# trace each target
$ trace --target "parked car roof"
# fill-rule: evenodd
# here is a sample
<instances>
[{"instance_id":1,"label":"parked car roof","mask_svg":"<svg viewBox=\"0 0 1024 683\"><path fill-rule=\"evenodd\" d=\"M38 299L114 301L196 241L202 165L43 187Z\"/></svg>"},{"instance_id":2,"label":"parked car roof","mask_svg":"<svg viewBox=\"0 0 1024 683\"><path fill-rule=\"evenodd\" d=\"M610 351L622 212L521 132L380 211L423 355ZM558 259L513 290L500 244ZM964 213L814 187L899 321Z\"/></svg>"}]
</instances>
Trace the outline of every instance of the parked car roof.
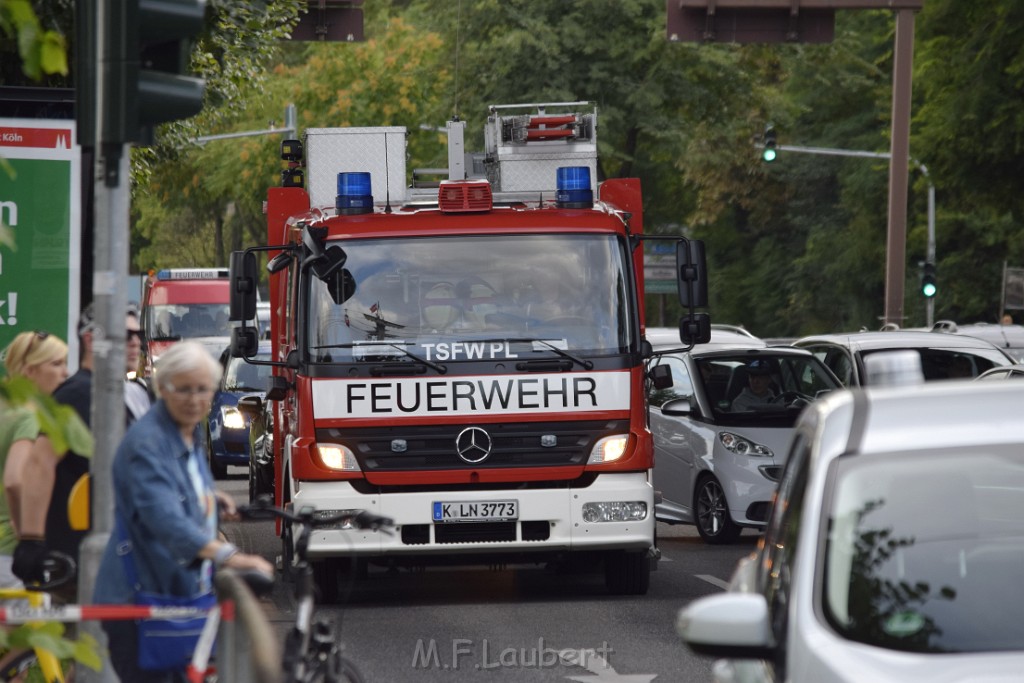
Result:
<instances>
[{"instance_id":1,"label":"parked car roof","mask_svg":"<svg viewBox=\"0 0 1024 683\"><path fill-rule=\"evenodd\" d=\"M883 351L904 350L917 350L921 357L922 373L926 381L966 375L972 378L993 367L1013 364L1014 360L1002 350L982 339L956 334L938 334L926 331L895 330L891 331L840 333L807 336L793 342L794 347L812 349L847 386L859 386L869 383L863 356ZM964 359L970 367L962 370L958 366Z\"/></svg>"}]
</instances>

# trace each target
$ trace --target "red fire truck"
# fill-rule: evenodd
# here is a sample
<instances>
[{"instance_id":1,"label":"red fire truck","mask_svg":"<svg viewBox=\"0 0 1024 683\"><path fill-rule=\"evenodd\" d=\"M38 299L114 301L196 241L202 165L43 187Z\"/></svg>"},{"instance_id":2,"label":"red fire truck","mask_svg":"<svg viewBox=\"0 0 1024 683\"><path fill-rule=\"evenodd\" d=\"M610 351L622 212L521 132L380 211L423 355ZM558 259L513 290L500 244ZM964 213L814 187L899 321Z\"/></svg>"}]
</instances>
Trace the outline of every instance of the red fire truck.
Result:
<instances>
[{"instance_id":1,"label":"red fire truck","mask_svg":"<svg viewBox=\"0 0 1024 683\"><path fill-rule=\"evenodd\" d=\"M272 390L275 495L279 504L329 511L365 509L396 520L395 534L336 529L316 532L309 545L319 586L328 600L336 594L344 557L354 554L364 563L415 566L438 561L456 564L582 561L603 571L611 593L645 594L656 559L652 449L645 402L645 361L651 350L644 340L642 203L638 179L611 179L596 184L597 111L555 113L568 105L492 106L486 123L484 156L463 154L464 122L449 122L449 180L406 186L405 128L313 129L282 147L289 168L267 198L268 244L232 254L232 319L252 319L257 277L256 252L268 252L273 375ZM690 309L680 332L691 342L709 330L708 316L692 309L707 304L702 244L675 238L681 275L680 292ZM253 356L257 332L242 325L232 343L235 355ZM292 530L281 527L285 562L291 562Z\"/></svg>"}]
</instances>

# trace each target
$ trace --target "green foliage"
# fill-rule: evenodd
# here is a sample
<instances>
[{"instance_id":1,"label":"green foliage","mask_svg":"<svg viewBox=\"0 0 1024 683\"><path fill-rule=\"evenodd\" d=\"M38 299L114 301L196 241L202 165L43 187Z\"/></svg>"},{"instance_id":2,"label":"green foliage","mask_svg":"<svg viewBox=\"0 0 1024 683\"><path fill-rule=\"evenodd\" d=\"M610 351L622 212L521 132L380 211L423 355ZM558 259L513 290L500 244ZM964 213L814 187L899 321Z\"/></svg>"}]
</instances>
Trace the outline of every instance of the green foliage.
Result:
<instances>
[{"instance_id":1,"label":"green foliage","mask_svg":"<svg viewBox=\"0 0 1024 683\"><path fill-rule=\"evenodd\" d=\"M740 323L764 337L879 327L884 305L888 211L888 163L883 160L780 153L771 166L761 163L756 142L767 121L774 122L779 144L885 152L889 151L895 15L883 10L837 12L836 39L830 44L733 45L669 43L665 35L665 4L660 0L413 0L365 4L367 42L354 44L274 44L298 14L298 0L282 0L253 7L215 0L215 22L195 58L211 85L211 104L222 103L188 122L165 127L160 149L135 152L138 175L132 253L136 266L223 265L230 249L265 241L261 204L268 186L279 184L278 136L252 137L212 142L199 149L184 143L196 134L265 129L293 101L301 127L403 125L410 131L410 167L444 165L444 137L418 129L457 116L467 121L468 149L480 150L487 104L588 101L599 107L600 176L641 178L646 232L690 235L706 240L710 269L711 311L714 321ZM924 303L918 292L916 264L925 257L927 183L937 190L937 265L941 287L935 318L997 320L1003 263L1024 264L1024 241L1019 238L1024 199L1015 186L1024 169L1024 110L1019 106L1024 74L1024 4L1011 0L930 0L916 16L911 156L928 167L928 178L912 169L907 234L904 326L924 324ZM675 325L679 307L668 304L668 318L650 323ZM659 310L652 295L646 308Z\"/></svg>"},{"instance_id":2,"label":"green foliage","mask_svg":"<svg viewBox=\"0 0 1024 683\"><path fill-rule=\"evenodd\" d=\"M66 75L68 71L67 48L64 36L60 31L43 27L30 0L0 0L0 31L7 40L15 40L23 74L36 82L45 75L54 74Z\"/></svg>"},{"instance_id":3,"label":"green foliage","mask_svg":"<svg viewBox=\"0 0 1024 683\"><path fill-rule=\"evenodd\" d=\"M55 453L61 455L70 449L86 457L91 457L93 450L93 439L90 431L72 407L58 403L50 396L40 393L32 381L24 377L0 377L0 412L7 406L27 405L34 408L41 430L51 440Z\"/></svg>"},{"instance_id":4,"label":"green foliage","mask_svg":"<svg viewBox=\"0 0 1024 683\"><path fill-rule=\"evenodd\" d=\"M72 659L96 671L102 669L102 661L98 642L89 633L81 633L73 640L64 637L66 628L62 622L35 622L21 625L10 631L0 629L0 649L36 649L50 652L62 661Z\"/></svg>"}]
</instances>

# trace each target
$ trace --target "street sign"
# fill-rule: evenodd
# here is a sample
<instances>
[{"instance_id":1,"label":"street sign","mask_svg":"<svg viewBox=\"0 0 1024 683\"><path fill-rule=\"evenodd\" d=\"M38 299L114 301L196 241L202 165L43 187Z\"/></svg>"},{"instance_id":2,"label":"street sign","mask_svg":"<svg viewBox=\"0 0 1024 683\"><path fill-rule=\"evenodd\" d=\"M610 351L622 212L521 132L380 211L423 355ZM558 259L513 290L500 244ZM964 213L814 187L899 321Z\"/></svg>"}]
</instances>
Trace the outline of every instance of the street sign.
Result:
<instances>
[{"instance_id":1,"label":"street sign","mask_svg":"<svg viewBox=\"0 0 1024 683\"><path fill-rule=\"evenodd\" d=\"M675 245L672 243L673 253L644 253L644 289L646 294L667 294L677 292L678 288L676 273L676 263L674 251Z\"/></svg>"},{"instance_id":2,"label":"street sign","mask_svg":"<svg viewBox=\"0 0 1024 683\"><path fill-rule=\"evenodd\" d=\"M0 239L0 348L6 347L19 332L41 329L58 335L69 344L69 364L74 368L78 356L75 329L79 308L81 217L80 213L81 155L75 136L74 120L0 119L0 156L7 168L0 171L0 228L13 244Z\"/></svg>"}]
</instances>

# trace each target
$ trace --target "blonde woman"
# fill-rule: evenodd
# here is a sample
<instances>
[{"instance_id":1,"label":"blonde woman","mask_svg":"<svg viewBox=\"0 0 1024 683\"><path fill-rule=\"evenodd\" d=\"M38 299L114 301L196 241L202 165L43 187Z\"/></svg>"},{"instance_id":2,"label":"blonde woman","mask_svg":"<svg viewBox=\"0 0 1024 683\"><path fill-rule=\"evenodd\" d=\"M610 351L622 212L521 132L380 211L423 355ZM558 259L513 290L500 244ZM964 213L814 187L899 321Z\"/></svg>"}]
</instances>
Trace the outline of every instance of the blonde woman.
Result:
<instances>
[{"instance_id":1,"label":"blonde woman","mask_svg":"<svg viewBox=\"0 0 1024 683\"><path fill-rule=\"evenodd\" d=\"M0 421L0 464L3 470L5 496L0 496L0 587L20 587L21 583L11 572L12 555L17 539L21 498L26 489L25 467L40 430L35 411L27 406L3 407L3 417ZM68 348L64 341L44 331L19 333L4 351L4 364L9 378L24 377L32 381L42 394L51 395L68 376L67 358ZM42 483L34 482L34 486Z\"/></svg>"}]
</instances>

